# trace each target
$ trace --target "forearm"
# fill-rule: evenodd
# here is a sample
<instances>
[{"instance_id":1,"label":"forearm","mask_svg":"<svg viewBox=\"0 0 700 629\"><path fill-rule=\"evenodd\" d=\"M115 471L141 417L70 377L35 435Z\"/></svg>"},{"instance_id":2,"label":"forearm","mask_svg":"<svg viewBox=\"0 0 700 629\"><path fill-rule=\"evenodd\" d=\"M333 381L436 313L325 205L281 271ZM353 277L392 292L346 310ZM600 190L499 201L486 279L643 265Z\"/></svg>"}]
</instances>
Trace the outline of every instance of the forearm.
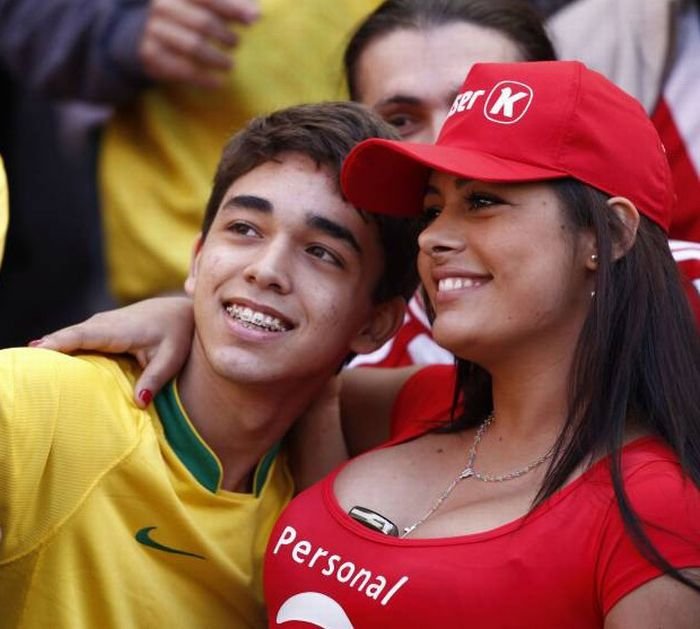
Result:
<instances>
[{"instance_id":1,"label":"forearm","mask_svg":"<svg viewBox=\"0 0 700 629\"><path fill-rule=\"evenodd\" d=\"M0 63L8 73L24 84L46 95L58 98L90 100L94 102L117 103L128 99L148 82L138 60L138 44L144 27L148 6L146 0L127 0L120 2L113 0L0 0Z\"/></svg>"}]
</instances>

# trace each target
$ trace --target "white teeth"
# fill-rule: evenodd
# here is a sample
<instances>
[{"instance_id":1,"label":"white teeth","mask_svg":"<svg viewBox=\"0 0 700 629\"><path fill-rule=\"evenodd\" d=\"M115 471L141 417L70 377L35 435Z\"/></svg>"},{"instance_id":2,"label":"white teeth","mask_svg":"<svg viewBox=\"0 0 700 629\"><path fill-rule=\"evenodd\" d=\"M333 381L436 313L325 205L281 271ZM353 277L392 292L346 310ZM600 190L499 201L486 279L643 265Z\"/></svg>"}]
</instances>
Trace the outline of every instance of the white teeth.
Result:
<instances>
[{"instance_id":1,"label":"white teeth","mask_svg":"<svg viewBox=\"0 0 700 629\"><path fill-rule=\"evenodd\" d=\"M290 328L280 319L258 311L255 311L248 307L243 307L235 304L226 306L227 313L233 318L241 322L247 327L257 327L270 331L279 332L286 331Z\"/></svg>"},{"instance_id":2,"label":"white teeth","mask_svg":"<svg viewBox=\"0 0 700 629\"><path fill-rule=\"evenodd\" d=\"M482 284L482 280L480 280L469 278L445 278L438 281L438 290L445 292L478 286Z\"/></svg>"}]
</instances>

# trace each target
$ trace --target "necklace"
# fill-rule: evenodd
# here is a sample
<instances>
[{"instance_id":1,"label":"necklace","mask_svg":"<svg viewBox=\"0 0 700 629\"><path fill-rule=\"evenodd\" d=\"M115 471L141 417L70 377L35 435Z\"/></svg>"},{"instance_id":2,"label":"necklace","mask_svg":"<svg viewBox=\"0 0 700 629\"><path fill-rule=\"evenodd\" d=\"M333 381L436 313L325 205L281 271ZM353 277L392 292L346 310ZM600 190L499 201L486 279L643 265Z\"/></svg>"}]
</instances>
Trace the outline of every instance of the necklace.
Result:
<instances>
[{"instance_id":1,"label":"necklace","mask_svg":"<svg viewBox=\"0 0 700 629\"><path fill-rule=\"evenodd\" d=\"M465 467L463 468L445 489L432 506L423 516L410 526L404 528L401 537L405 538L434 514L461 481L470 478L484 482L504 482L521 477L539 466L552 456L553 450L551 449L543 455L521 468L499 475L482 474L474 468L478 445L489 426L494 422L496 416L492 412L478 428L472 444L469 450Z\"/></svg>"}]
</instances>

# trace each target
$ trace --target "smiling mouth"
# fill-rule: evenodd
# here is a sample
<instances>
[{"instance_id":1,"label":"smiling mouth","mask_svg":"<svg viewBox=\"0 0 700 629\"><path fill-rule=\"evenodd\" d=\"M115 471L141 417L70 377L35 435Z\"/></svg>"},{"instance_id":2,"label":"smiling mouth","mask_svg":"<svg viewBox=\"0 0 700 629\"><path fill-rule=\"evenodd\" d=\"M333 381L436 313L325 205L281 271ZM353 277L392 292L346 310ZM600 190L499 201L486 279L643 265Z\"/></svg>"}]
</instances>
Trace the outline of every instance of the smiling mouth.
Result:
<instances>
[{"instance_id":1,"label":"smiling mouth","mask_svg":"<svg viewBox=\"0 0 700 629\"><path fill-rule=\"evenodd\" d=\"M458 290L465 288L471 288L483 285L488 280L485 278L475 278L453 277L439 280L438 285L438 291L443 292L448 292Z\"/></svg>"},{"instance_id":2,"label":"smiling mouth","mask_svg":"<svg viewBox=\"0 0 700 629\"><path fill-rule=\"evenodd\" d=\"M231 318L241 323L246 328L262 330L272 332L284 332L290 330L292 326L278 318L262 312L254 310L249 307L235 304L230 304L225 307L226 311Z\"/></svg>"}]
</instances>

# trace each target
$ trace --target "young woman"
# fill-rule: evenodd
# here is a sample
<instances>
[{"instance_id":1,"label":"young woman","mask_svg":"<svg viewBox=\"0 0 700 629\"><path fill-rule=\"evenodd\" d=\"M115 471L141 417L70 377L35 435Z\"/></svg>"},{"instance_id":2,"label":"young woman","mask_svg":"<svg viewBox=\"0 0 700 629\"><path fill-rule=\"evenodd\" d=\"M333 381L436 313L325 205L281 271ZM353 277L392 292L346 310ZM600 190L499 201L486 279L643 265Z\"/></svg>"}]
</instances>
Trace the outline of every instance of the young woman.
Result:
<instances>
[{"instance_id":1,"label":"young woman","mask_svg":"<svg viewBox=\"0 0 700 629\"><path fill-rule=\"evenodd\" d=\"M538 15L528 4L519 0L390 0L383 3L365 19L351 37L344 56L345 73L351 98L369 106L398 130L405 141L434 142L466 72L476 62L501 62L554 60L555 53ZM452 363L452 356L432 340L429 324L420 295L416 294L409 304L406 321L398 335L372 355L359 357L352 363L353 367L364 365L393 367L417 364Z\"/></svg>"},{"instance_id":2,"label":"young woman","mask_svg":"<svg viewBox=\"0 0 700 629\"><path fill-rule=\"evenodd\" d=\"M466 627L695 627L700 616L700 412L700 342L666 240L673 198L669 169L658 136L637 102L598 74L574 61L522 64L477 64L470 72L435 145L379 141L362 142L345 161L343 189L350 202L373 212L424 215L418 267L434 316L434 338L457 356L459 401L452 424L429 428L421 421L393 443L355 459L295 499L278 522L268 547L265 591L272 627L308 622L325 627ZM407 386L424 391L437 384L429 370Z\"/></svg>"}]
</instances>

